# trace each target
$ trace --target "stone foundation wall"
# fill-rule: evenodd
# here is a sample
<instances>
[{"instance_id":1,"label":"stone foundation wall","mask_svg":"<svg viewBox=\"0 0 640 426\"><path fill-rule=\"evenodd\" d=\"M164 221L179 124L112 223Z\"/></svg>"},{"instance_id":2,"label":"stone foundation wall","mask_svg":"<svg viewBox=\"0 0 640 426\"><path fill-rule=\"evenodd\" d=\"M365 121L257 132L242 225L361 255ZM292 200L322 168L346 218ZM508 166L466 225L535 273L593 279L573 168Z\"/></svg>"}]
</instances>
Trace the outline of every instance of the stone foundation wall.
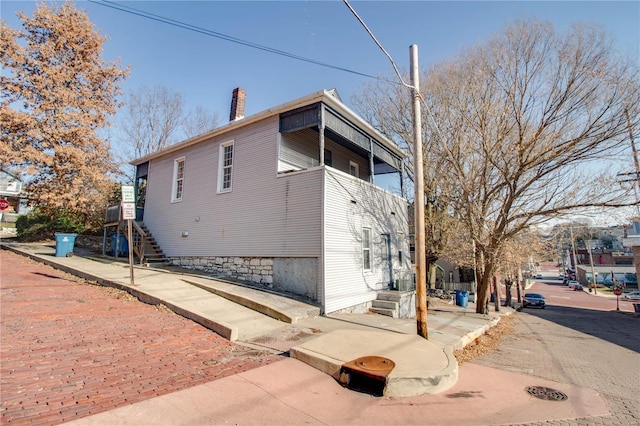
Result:
<instances>
[{"instance_id":1,"label":"stone foundation wall","mask_svg":"<svg viewBox=\"0 0 640 426\"><path fill-rule=\"evenodd\" d=\"M101 253L103 246L103 236L85 235L78 235L75 240L75 246L85 248L90 250L96 253Z\"/></svg>"},{"instance_id":2,"label":"stone foundation wall","mask_svg":"<svg viewBox=\"0 0 640 426\"><path fill-rule=\"evenodd\" d=\"M356 314L368 314L369 310L372 306L372 302L370 301L371 302L366 302L349 307L341 309L335 312L339 313Z\"/></svg>"},{"instance_id":3,"label":"stone foundation wall","mask_svg":"<svg viewBox=\"0 0 640 426\"><path fill-rule=\"evenodd\" d=\"M262 284L272 288L273 284L273 258L227 257L171 257L171 263L175 266L212 273L220 274L247 281Z\"/></svg>"}]
</instances>

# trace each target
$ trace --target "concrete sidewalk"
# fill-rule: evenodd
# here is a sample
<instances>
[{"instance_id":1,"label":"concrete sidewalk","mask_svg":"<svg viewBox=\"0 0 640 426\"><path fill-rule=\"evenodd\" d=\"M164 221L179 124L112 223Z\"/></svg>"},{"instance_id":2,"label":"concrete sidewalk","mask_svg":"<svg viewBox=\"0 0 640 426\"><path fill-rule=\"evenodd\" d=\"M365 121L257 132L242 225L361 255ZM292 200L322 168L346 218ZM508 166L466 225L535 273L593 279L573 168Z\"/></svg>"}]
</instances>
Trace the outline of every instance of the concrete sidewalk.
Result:
<instances>
[{"instance_id":1,"label":"concrete sidewalk","mask_svg":"<svg viewBox=\"0 0 640 426\"><path fill-rule=\"evenodd\" d=\"M428 311L429 341L415 336L415 319L395 319L375 314L334 314L327 317L318 315L318 308L293 299L182 270L135 267L135 285L130 285L129 266L121 261L81 253L71 257L56 257L53 245L15 243L3 240L1 246L86 279L125 290L147 303L163 304L172 310L205 326L236 343L289 354L291 359L214 382L79 420L78 424L191 424L233 422L243 424L296 423L479 424L477 414L466 409L454 415L458 401L479 403L488 414L510 415L488 423L518 423L552 418L565 419L588 415L603 415L604 405L596 394L588 390L526 378L574 395L572 404L550 405L543 410L508 410L520 401L526 407L551 403L535 400L525 392L514 377L506 377L500 383L495 380L511 373L481 370L482 374L459 381L459 368L452 352L471 342L499 320L500 315L476 315L474 305L464 308L443 303ZM341 365L356 358L371 355L384 356L397 364L389 376L383 399L343 389L336 381ZM505 398L487 404L486 398L492 398ZM512 310L504 308L502 314L509 314Z\"/></svg>"}]
</instances>

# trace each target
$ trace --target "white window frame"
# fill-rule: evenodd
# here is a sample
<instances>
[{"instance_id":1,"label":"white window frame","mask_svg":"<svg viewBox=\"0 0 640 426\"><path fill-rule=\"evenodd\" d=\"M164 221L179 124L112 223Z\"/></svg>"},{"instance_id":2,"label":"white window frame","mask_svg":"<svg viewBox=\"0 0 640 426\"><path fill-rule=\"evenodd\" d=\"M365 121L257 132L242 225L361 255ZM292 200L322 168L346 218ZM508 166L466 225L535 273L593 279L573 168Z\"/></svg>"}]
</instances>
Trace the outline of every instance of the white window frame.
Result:
<instances>
[{"instance_id":1,"label":"white window frame","mask_svg":"<svg viewBox=\"0 0 640 426\"><path fill-rule=\"evenodd\" d=\"M367 227L362 227L362 246L363 268L364 271L372 271L372 260L372 232L371 228Z\"/></svg>"},{"instance_id":2,"label":"white window frame","mask_svg":"<svg viewBox=\"0 0 640 426\"><path fill-rule=\"evenodd\" d=\"M358 178L359 178L359 167L358 163L355 162L350 160L349 163L349 174ZM352 173L352 171L353 169L354 173Z\"/></svg>"},{"instance_id":3,"label":"white window frame","mask_svg":"<svg viewBox=\"0 0 640 426\"><path fill-rule=\"evenodd\" d=\"M184 191L184 179L186 163L184 156L174 159L173 176L172 183L171 202L181 202L183 197ZM180 168L180 164L182 164L181 171Z\"/></svg>"},{"instance_id":4,"label":"white window frame","mask_svg":"<svg viewBox=\"0 0 640 426\"><path fill-rule=\"evenodd\" d=\"M232 191L233 183L233 167L235 150L234 147L234 140L233 140L220 144L219 152L218 173L218 193L224 193ZM231 156L229 164L225 164L225 150L227 147L231 147ZM225 183L226 183L225 178L226 174L224 173L228 170L229 171L228 178L228 187L224 187Z\"/></svg>"},{"instance_id":5,"label":"white window frame","mask_svg":"<svg viewBox=\"0 0 640 426\"><path fill-rule=\"evenodd\" d=\"M405 259L405 236L404 232L398 232L397 235L397 245L398 257L398 261L401 266L403 266Z\"/></svg>"}]
</instances>

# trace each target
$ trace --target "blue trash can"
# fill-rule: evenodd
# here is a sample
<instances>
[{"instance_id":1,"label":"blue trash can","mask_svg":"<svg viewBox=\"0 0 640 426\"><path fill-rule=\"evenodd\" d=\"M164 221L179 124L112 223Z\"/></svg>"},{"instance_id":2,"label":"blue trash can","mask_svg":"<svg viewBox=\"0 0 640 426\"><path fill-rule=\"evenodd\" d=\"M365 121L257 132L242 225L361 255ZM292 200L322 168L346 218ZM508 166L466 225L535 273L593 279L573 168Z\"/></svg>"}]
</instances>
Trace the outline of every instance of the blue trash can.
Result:
<instances>
[{"instance_id":1,"label":"blue trash can","mask_svg":"<svg viewBox=\"0 0 640 426\"><path fill-rule=\"evenodd\" d=\"M74 245L77 234L59 233L55 233L56 243L56 257L66 257L73 254Z\"/></svg>"},{"instance_id":2,"label":"blue trash can","mask_svg":"<svg viewBox=\"0 0 640 426\"><path fill-rule=\"evenodd\" d=\"M467 307L468 305L468 298L469 292L467 291L456 290L456 304L463 307Z\"/></svg>"},{"instance_id":3,"label":"blue trash can","mask_svg":"<svg viewBox=\"0 0 640 426\"><path fill-rule=\"evenodd\" d=\"M110 254L111 254L117 257L123 255L128 255L128 241L123 233L112 233L110 237L111 237L110 246Z\"/></svg>"}]
</instances>

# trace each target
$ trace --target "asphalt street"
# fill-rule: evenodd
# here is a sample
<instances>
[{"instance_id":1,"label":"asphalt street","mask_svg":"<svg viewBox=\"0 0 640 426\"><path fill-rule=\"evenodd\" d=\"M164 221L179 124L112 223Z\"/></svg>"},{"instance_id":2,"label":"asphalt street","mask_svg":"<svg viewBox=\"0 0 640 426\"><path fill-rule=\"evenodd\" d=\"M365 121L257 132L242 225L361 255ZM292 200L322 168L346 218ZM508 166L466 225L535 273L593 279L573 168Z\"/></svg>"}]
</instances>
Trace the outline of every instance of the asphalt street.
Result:
<instances>
[{"instance_id":1,"label":"asphalt street","mask_svg":"<svg viewBox=\"0 0 640 426\"><path fill-rule=\"evenodd\" d=\"M497 350L473 362L477 364L554 381L582 386L596 390L605 401L612 416L577 419L572 421L534 423L541 424L640 425L640 318L631 312L631 302L621 302L622 312L616 311L616 299L570 290L556 279L544 279L536 283L529 291L544 294L548 304L545 309L527 308L515 317L515 331L504 338Z\"/></svg>"}]
</instances>

